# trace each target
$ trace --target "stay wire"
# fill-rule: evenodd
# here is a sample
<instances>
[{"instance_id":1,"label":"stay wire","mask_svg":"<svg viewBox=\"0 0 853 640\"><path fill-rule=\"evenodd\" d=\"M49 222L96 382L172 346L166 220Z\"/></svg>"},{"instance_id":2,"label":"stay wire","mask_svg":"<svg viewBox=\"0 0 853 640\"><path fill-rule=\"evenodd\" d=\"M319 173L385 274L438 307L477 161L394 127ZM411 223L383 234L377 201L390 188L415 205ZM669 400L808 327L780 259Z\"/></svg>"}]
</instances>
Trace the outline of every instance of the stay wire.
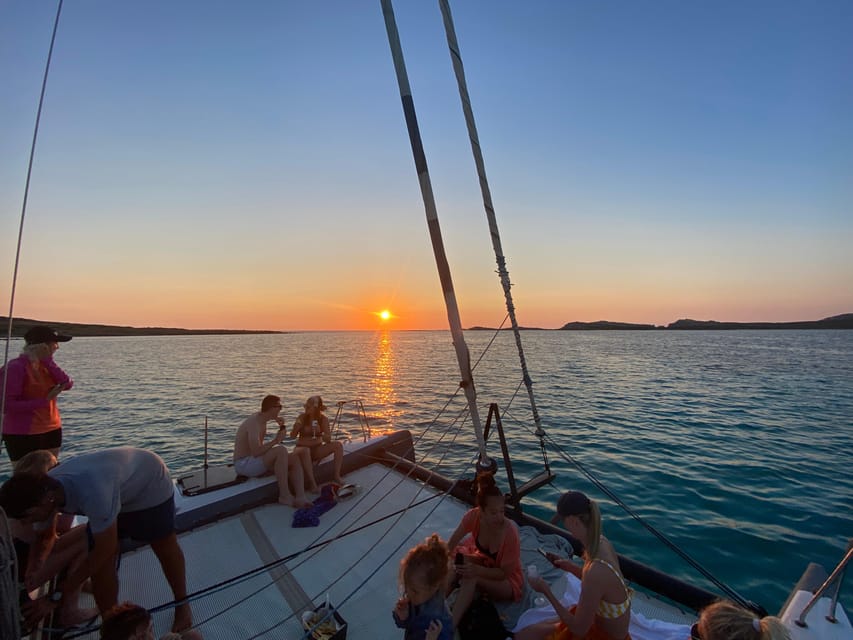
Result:
<instances>
[{"instance_id":1,"label":"stay wire","mask_svg":"<svg viewBox=\"0 0 853 640\"><path fill-rule=\"evenodd\" d=\"M347 528L336 537L322 542L318 542L322 536L332 530L341 520L349 515L362 500L366 499L368 495L372 492L375 487L372 487L369 491L362 495L352 508L346 512L341 514L338 519L329 525L324 532L317 537L314 542L307 547L299 554L293 557L298 557L310 551L314 551L308 556L303 559L291 568L288 569L291 571L301 566L315 555L321 551L324 547L338 539L341 534L348 535L350 530L363 516L359 516L355 521L347 526ZM226 612L238 604L242 603L245 598L234 603L224 610L205 620L202 624ZM338 578L323 589L321 589L319 593L326 591L340 580L351 567L342 572ZM387 472L383 476L375 486L378 486L388 475L392 471L396 468L397 463ZM378 499L376 505L390 494L396 487L393 487ZM258 592L273 585L277 580L274 579L259 589ZM276 624L273 628L287 622L294 614ZM364 525L366 528L381 521L381 519ZM440 437L439 443L447 432L445 431L445 434ZM405 477L408 478L411 472L410 470ZM437 446L437 442L430 450ZM355 530L361 530L361 527ZM268 630L261 633L268 632Z\"/></svg>"},{"instance_id":2,"label":"stay wire","mask_svg":"<svg viewBox=\"0 0 853 640\"><path fill-rule=\"evenodd\" d=\"M562 448L550 435L546 435L548 442L564 460L571 463L585 475L598 489L667 547L675 553L733 600L747 609L756 610L757 605L746 599L732 588L717 578L708 570L696 560L652 525L648 523L602 482L578 460ZM508 416L530 433L528 426L507 412L504 416Z\"/></svg>"},{"instance_id":3,"label":"stay wire","mask_svg":"<svg viewBox=\"0 0 853 640\"><path fill-rule=\"evenodd\" d=\"M10 342L11 343L14 306L24 227L35 151L51 62L63 4L63 0L59 0L43 77L30 151L17 240L11 288L6 340L4 353L2 394L0 392L0 431L2 431L5 412L6 393L5 392L9 369L5 366L8 362ZM0 450L2 450L2 441L0 441Z\"/></svg>"},{"instance_id":4,"label":"stay wire","mask_svg":"<svg viewBox=\"0 0 853 640\"><path fill-rule=\"evenodd\" d=\"M441 498L426 515L400 542L353 590L337 605L338 609L351 599L399 550L403 545L407 543L418 529L423 525L426 520L438 507L452 490L457 483L453 483L446 491L440 494L435 494ZM428 480L420 484L418 490L411 500L408 506L399 513L398 517L358 560L342 572L340 576L322 589L316 594L315 598L336 584L354 567L365 558L388 536L413 505L418 497L428 484ZM292 618L295 613L281 620L274 625L248 638L247 640L254 640L280 626ZM312 629L321 624L333 614L328 610L325 616L305 632L304 638L311 637ZM448 446L436 466L440 464L450 451ZM456 430L451 445L461 432ZM390 494L396 486L384 494L383 498ZM434 473L430 469L430 476Z\"/></svg>"},{"instance_id":5,"label":"stay wire","mask_svg":"<svg viewBox=\"0 0 853 640\"><path fill-rule=\"evenodd\" d=\"M356 532L386 519L392 516L386 516L355 529L350 532L344 531L329 539L314 543L299 551L284 558L279 559L191 594L180 603L194 601L221 591L250 579L258 573L272 569L305 553L313 550L317 550L351 533ZM437 423L438 419L442 416L459 392L458 387L428 426L417 438L413 444L412 451L415 447ZM180 601L175 600L149 609L152 613L171 608L177 605ZM200 626L212 619L228 611L241 602L241 600L198 624ZM380 480L380 482L396 469L399 463L394 463ZM368 492L364 493L353 506L354 508L373 491L372 487ZM343 514L325 530L328 532L347 514ZM463 409L454 419L446 431L457 422L465 410ZM271 580L268 584L264 585L259 591L274 584L277 580ZM426 458L432 450L439 443L435 443L422 458ZM404 477L408 477L413 471L409 471ZM439 463L445 459L443 455ZM438 442L442 441L443 435Z\"/></svg>"}]
</instances>

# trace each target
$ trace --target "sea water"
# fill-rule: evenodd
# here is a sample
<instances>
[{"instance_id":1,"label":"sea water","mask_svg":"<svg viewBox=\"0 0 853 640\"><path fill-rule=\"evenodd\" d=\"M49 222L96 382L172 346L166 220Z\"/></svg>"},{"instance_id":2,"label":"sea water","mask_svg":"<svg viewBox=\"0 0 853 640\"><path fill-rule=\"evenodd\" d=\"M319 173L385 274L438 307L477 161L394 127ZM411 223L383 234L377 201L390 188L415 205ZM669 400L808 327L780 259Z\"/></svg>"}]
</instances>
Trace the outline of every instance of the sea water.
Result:
<instances>
[{"instance_id":1,"label":"sea water","mask_svg":"<svg viewBox=\"0 0 853 640\"><path fill-rule=\"evenodd\" d=\"M548 461L557 480L525 500L533 514L548 518L561 491L580 488L602 504L605 532L619 552L679 577L713 589L698 573L599 490L589 476L602 483L643 519L732 588L775 613L810 560L820 562L830 571L842 556L853 531L853 331L708 331L602 332L524 331L522 336L538 408L548 439ZM334 420L338 401L361 400L372 433L407 428L418 438L418 458L450 477L470 476L476 451L450 337L446 331L361 333L357 332L214 336L79 338L62 345L55 359L76 381L73 389L59 396L64 428L63 457L110 446L131 445L153 449L165 459L175 477L202 466L207 425L207 458L211 464L229 462L236 427L270 393L283 397L283 417L291 425L308 396L321 394ZM499 406L519 484L542 471L543 457L533 427L514 340L510 332L467 331L482 418L493 401ZM363 431L353 403L341 407L340 433L359 439ZM841 602L853 610L853 589L848 585ZM488 443L489 455L501 458L495 436ZM2 454L0 479L9 475L8 458ZM10 346L14 357L22 344L16 340ZM498 481L508 489L503 468Z\"/></svg>"}]
</instances>

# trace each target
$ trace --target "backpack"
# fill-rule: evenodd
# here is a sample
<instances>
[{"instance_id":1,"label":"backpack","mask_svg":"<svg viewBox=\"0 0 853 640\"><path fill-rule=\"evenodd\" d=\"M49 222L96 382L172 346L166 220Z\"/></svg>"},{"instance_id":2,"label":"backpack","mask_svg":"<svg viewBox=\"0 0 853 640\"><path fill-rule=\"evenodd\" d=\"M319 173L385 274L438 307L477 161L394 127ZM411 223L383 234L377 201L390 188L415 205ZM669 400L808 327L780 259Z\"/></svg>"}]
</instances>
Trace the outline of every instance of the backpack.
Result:
<instances>
[{"instance_id":1,"label":"backpack","mask_svg":"<svg viewBox=\"0 0 853 640\"><path fill-rule=\"evenodd\" d=\"M485 597L481 596L474 600L463 616L457 629L462 640L503 640L514 635L507 630L494 604Z\"/></svg>"}]
</instances>

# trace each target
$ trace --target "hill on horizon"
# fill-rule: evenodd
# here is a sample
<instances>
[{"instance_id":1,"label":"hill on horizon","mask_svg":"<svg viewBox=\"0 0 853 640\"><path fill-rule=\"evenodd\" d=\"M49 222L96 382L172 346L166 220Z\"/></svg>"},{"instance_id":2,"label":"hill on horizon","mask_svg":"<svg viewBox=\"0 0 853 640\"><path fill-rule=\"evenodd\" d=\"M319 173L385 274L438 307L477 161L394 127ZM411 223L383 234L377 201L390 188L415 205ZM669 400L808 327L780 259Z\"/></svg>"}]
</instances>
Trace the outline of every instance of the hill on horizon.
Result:
<instances>
[{"instance_id":1,"label":"hill on horizon","mask_svg":"<svg viewBox=\"0 0 853 640\"><path fill-rule=\"evenodd\" d=\"M258 330L203 329L189 329L165 327L136 327L117 325L75 323L44 321L27 318L14 318L12 326L12 337L23 338L24 334L33 326L40 325L47 325L62 333L66 333L75 337L139 336L176 335L222 335L245 334L276 334L287 333L280 331ZM8 316L0 316L0 333L5 336L8 330Z\"/></svg>"}]
</instances>

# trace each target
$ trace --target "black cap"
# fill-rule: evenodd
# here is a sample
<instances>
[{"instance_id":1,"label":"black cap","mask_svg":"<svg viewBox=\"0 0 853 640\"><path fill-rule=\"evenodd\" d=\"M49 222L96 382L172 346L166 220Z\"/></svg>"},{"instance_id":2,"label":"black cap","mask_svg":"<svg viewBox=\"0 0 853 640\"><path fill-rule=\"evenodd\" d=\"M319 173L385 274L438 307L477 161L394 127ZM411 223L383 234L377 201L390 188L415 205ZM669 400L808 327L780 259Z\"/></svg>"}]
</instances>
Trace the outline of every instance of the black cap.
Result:
<instances>
[{"instance_id":1,"label":"black cap","mask_svg":"<svg viewBox=\"0 0 853 640\"><path fill-rule=\"evenodd\" d=\"M561 517L565 517L573 515L578 515L588 513L590 509L590 500L584 493L577 491L568 491L561 496L557 505L557 512Z\"/></svg>"},{"instance_id":2,"label":"black cap","mask_svg":"<svg viewBox=\"0 0 853 640\"><path fill-rule=\"evenodd\" d=\"M66 342L72 340L71 336L58 333L52 328L45 326L34 326L27 331L24 336L27 345L56 342Z\"/></svg>"}]
</instances>

